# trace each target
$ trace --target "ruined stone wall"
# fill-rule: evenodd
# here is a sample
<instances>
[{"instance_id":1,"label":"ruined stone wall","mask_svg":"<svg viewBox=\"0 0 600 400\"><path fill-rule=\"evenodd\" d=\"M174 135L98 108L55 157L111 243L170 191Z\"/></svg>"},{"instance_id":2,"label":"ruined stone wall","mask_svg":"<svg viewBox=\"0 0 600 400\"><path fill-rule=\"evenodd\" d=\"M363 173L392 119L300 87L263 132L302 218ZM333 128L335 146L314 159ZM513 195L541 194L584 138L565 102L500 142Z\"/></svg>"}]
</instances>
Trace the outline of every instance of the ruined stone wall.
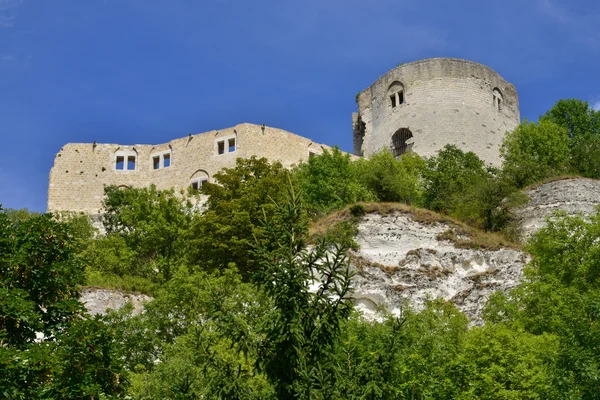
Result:
<instances>
[{"instance_id":1,"label":"ruined stone wall","mask_svg":"<svg viewBox=\"0 0 600 400\"><path fill-rule=\"evenodd\" d=\"M481 64L460 59L434 58L401 65L388 72L357 97L358 112L353 114L354 138L354 154L367 156L383 148L393 148L392 135L401 128L408 128L412 134L414 142L411 150L424 157L433 156L447 144L452 144L466 151L472 151L485 161L496 165L500 164L499 149L505 133L514 129L520 123L520 116L517 92L513 85L505 81L493 70ZM391 96L403 86L404 103L393 106ZM494 88L500 93L500 107L495 99Z\"/></svg>"},{"instance_id":2,"label":"ruined stone wall","mask_svg":"<svg viewBox=\"0 0 600 400\"><path fill-rule=\"evenodd\" d=\"M48 204L48 211L72 211L96 214L100 211L105 185L142 187L154 184L160 189L187 189L193 180L205 177L210 180L213 174L225 167L234 167L236 158L265 157L272 161L280 161L287 167L307 160L310 153L320 154L327 146L315 143L308 139L279 129L250 124L241 124L231 128L192 135L156 145L128 145L89 143L68 143L56 155L49 179ZM135 169L129 171L126 165L128 156L135 157ZM124 170L117 170L117 157L125 157ZM170 155L170 166L163 167L165 154ZM235 140L235 151L229 151L229 139ZM158 157L160 168L154 170L153 157ZM223 154L219 154L219 141L224 143Z\"/></svg>"}]
</instances>

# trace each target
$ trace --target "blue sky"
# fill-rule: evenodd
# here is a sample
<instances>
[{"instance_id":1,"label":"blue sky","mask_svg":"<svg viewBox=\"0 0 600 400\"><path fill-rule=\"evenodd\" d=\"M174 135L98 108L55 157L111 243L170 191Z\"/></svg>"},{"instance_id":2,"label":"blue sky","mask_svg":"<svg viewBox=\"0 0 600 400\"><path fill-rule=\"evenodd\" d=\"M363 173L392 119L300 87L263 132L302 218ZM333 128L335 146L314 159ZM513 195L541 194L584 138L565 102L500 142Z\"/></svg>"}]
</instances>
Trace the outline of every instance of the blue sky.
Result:
<instances>
[{"instance_id":1,"label":"blue sky","mask_svg":"<svg viewBox=\"0 0 600 400\"><path fill-rule=\"evenodd\" d=\"M398 63L431 57L459 57L487 64L518 88L522 117L535 120L561 98L580 98L600 107L600 3L596 0L507 0L501 1L447 0L252 0L0 0L0 133L2 153L0 157L0 202L4 207L46 210L48 175L55 155L65 142L160 143L189 134L228 127L243 122L264 123L351 151L351 113L356 110L354 96Z\"/></svg>"}]
</instances>

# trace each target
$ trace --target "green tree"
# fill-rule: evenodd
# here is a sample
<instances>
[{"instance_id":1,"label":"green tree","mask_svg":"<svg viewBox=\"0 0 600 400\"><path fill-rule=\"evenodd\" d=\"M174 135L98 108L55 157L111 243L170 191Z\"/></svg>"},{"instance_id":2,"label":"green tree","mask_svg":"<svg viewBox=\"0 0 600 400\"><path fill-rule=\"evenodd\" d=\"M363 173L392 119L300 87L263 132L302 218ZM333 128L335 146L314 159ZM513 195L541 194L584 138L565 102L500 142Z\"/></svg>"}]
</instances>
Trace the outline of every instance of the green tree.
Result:
<instances>
[{"instance_id":1,"label":"green tree","mask_svg":"<svg viewBox=\"0 0 600 400\"><path fill-rule=\"evenodd\" d=\"M82 305L78 302L79 292L78 285L82 284L84 277L84 267L75 256L76 249L69 231L63 224L58 223L48 214L34 215L20 222L11 222L8 216L0 210L0 316L0 341L11 346L21 347L33 342L38 331L49 337L63 329L82 313Z\"/></svg>"},{"instance_id":2,"label":"green tree","mask_svg":"<svg viewBox=\"0 0 600 400\"><path fill-rule=\"evenodd\" d=\"M569 171L569 143L568 130L550 121L543 119L536 123L525 121L518 126L513 132L509 132L505 137L500 151L503 162L503 172L514 185L521 188L529 184L537 182L546 178L563 174Z\"/></svg>"},{"instance_id":3,"label":"green tree","mask_svg":"<svg viewBox=\"0 0 600 400\"><path fill-rule=\"evenodd\" d=\"M185 263L189 248L192 222L196 216L194 205L184 197L179 197L172 191L160 191L154 185L144 188L120 188L112 185L105 188L105 199L103 205L103 222L107 235L92 242L82 256L93 270L120 275L137 275L150 279L155 282L163 282L170 279L174 270Z\"/></svg>"},{"instance_id":4,"label":"green tree","mask_svg":"<svg viewBox=\"0 0 600 400\"><path fill-rule=\"evenodd\" d=\"M549 221L547 227L539 231L530 242L529 249L533 259L526 271L526 282L506 295L498 294L492 298L488 306L488 319L492 322L501 322L537 335L546 334L557 335L560 344L558 358L559 376L553 384L564 393L572 393L576 398L599 399L600 395L597 389L600 384L600 358L597 353L600 346L600 255L600 217L597 213L588 222L581 217L560 217Z\"/></svg>"},{"instance_id":5,"label":"green tree","mask_svg":"<svg viewBox=\"0 0 600 400\"><path fill-rule=\"evenodd\" d=\"M424 176L424 184L425 190L424 199L426 207L435 211L452 214L465 199L466 194L488 177L488 173L483 162L472 152L465 152L452 145L447 145L438 155L427 160Z\"/></svg>"},{"instance_id":6,"label":"green tree","mask_svg":"<svg viewBox=\"0 0 600 400\"><path fill-rule=\"evenodd\" d=\"M349 315L353 305L344 297L349 293L352 275L347 257L347 248L321 240L309 251L306 244L307 220L301 202L301 196L290 190L290 200L285 204L277 205L274 217L265 219L266 242L259 244L255 251L260 271L254 278L272 304L272 312L267 315L259 329L265 336L264 344L259 351L258 364L274 388L277 398L335 398L335 381L334 354L340 335L340 330ZM315 291L309 288L315 282Z\"/></svg>"},{"instance_id":7,"label":"green tree","mask_svg":"<svg viewBox=\"0 0 600 400\"><path fill-rule=\"evenodd\" d=\"M387 202L401 202L409 204L421 204L423 192L422 194L421 176L425 167L425 162L419 155L410 153L403 155L400 159L396 159L388 149L385 149L372 155L367 159L361 159L354 162L353 164L358 181L365 188L376 196L378 201Z\"/></svg>"},{"instance_id":8,"label":"green tree","mask_svg":"<svg viewBox=\"0 0 600 400\"><path fill-rule=\"evenodd\" d=\"M320 155L313 155L307 162L300 165L296 170L300 188L304 198L305 206L311 214L322 214L355 202L375 200L375 196L360 184L354 171L349 154L344 154L337 147L330 151L326 150Z\"/></svg>"},{"instance_id":9,"label":"green tree","mask_svg":"<svg viewBox=\"0 0 600 400\"><path fill-rule=\"evenodd\" d=\"M278 162L272 164L265 158L253 157L249 159L237 159L235 168L226 168L212 176L217 183L206 183L202 188L202 193L209 196L202 217L196 221L192 231L194 238L190 261L210 271L224 269L233 264L244 277L248 277L255 268L250 252L255 239L260 239L264 234L260 221L263 215L272 215L274 211L273 201L282 201L285 196L285 188L290 182L290 172Z\"/></svg>"},{"instance_id":10,"label":"green tree","mask_svg":"<svg viewBox=\"0 0 600 400\"><path fill-rule=\"evenodd\" d=\"M52 398L61 399L110 397L122 394L127 387L127 377L120 362L122 351L115 343L113 331L98 319L88 319L80 302L78 286L84 282L84 268L76 254L79 242L69 229L69 225L58 222L50 214L30 215L26 218L12 219L0 210L0 372L0 397L15 399L41 399Z\"/></svg>"},{"instance_id":11,"label":"green tree","mask_svg":"<svg viewBox=\"0 0 600 400\"><path fill-rule=\"evenodd\" d=\"M560 100L539 120L547 120L565 128L569 134L570 162L574 170L587 177L600 179L600 112L594 110L589 106L587 102L575 99L569 99L567 100Z\"/></svg>"}]
</instances>

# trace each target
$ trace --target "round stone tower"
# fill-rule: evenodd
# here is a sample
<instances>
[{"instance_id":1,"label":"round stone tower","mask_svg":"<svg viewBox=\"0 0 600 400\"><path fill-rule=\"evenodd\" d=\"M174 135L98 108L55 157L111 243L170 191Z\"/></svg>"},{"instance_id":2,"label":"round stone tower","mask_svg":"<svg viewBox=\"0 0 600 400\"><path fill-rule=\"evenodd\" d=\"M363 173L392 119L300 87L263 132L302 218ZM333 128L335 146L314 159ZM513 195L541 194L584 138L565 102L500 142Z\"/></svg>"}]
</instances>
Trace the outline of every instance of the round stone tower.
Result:
<instances>
[{"instance_id":1,"label":"round stone tower","mask_svg":"<svg viewBox=\"0 0 600 400\"><path fill-rule=\"evenodd\" d=\"M496 165L500 164L499 150L505 133L514 129L521 122L516 88L487 66L466 60L446 58L432 58L400 65L386 73L368 88L357 96L358 112L353 113L354 151L356 155L367 156L383 148L389 148L395 156L411 151L425 157L433 156L447 144L453 144L465 151L472 151L485 161Z\"/></svg>"}]
</instances>

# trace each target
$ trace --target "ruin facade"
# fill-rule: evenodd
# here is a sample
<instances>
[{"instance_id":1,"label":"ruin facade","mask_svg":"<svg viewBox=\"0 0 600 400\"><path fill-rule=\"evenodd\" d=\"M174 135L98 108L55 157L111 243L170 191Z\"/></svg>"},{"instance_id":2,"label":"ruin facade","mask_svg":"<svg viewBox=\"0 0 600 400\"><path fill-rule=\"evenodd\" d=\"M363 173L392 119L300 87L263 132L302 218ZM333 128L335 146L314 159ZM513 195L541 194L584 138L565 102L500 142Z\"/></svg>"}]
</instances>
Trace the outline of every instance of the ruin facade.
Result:
<instances>
[{"instance_id":1,"label":"ruin facade","mask_svg":"<svg viewBox=\"0 0 600 400\"><path fill-rule=\"evenodd\" d=\"M515 87L486 66L470 61L446 58L433 58L400 65L391 70L357 96L358 112L353 113L354 154L358 156L368 156L384 148L389 148L396 157L411 151L425 157L433 156L448 143L467 151L472 151L485 161L496 165L500 164L499 150L505 133L514 129L520 122L518 98ZM329 147L280 129L244 123L231 128L192 135L156 145L128 145L92 143L68 143L57 154L49 176L48 212L73 211L96 215L101 209L105 186L141 187L153 184L159 189L198 189L222 168L234 167L237 158L264 157L272 161L279 161L286 167L306 161L311 154L318 154Z\"/></svg>"},{"instance_id":2,"label":"ruin facade","mask_svg":"<svg viewBox=\"0 0 600 400\"><path fill-rule=\"evenodd\" d=\"M286 168L307 160L311 154L319 154L330 147L280 129L246 123L230 128L198 134L194 134L158 145L129 145L90 143L68 143L56 155L49 179L48 212L72 211L93 214L99 213L102 206L105 185L114 185L124 187L142 187L154 184L159 189L199 189L204 182L211 181L212 175L223 168L234 167L237 158L264 157L272 161L280 161Z\"/></svg>"},{"instance_id":3,"label":"ruin facade","mask_svg":"<svg viewBox=\"0 0 600 400\"><path fill-rule=\"evenodd\" d=\"M465 151L474 151L482 160L495 165L500 165L500 147L505 133L516 128L520 121L518 96L515 87L487 66L467 60L448 58L432 58L400 65L386 73L368 88L357 96L358 111L353 114L353 130L354 154L366 157L386 147L396 156L412 151L424 157L433 156L447 144L452 144Z\"/></svg>"}]
</instances>

